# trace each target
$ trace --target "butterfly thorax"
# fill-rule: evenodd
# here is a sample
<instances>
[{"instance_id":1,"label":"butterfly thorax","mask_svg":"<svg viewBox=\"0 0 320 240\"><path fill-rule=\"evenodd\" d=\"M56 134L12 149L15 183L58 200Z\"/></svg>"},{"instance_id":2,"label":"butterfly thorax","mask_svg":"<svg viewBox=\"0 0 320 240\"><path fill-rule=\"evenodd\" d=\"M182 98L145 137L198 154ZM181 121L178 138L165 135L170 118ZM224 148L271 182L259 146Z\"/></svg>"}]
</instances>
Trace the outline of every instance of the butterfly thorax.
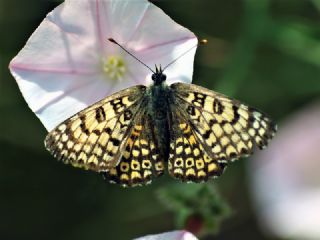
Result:
<instances>
[{"instance_id":1,"label":"butterfly thorax","mask_svg":"<svg viewBox=\"0 0 320 240\"><path fill-rule=\"evenodd\" d=\"M148 94L150 98L149 103L149 110L152 110L148 113L150 113L154 119L155 120L159 121L166 120L168 109L168 107L169 87L164 83L160 85L154 85L156 84L151 85L148 90Z\"/></svg>"}]
</instances>

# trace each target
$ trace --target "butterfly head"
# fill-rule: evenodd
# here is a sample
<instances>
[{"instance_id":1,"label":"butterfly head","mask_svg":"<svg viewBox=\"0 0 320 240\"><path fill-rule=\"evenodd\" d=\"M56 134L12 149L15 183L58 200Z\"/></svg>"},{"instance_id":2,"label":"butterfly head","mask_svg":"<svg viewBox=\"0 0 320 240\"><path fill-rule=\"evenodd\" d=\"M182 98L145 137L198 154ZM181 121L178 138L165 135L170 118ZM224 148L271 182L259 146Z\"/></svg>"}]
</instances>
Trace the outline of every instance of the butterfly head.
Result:
<instances>
[{"instance_id":1,"label":"butterfly head","mask_svg":"<svg viewBox=\"0 0 320 240\"><path fill-rule=\"evenodd\" d=\"M159 85L163 83L166 79L166 75L163 73L163 69L161 68L161 64L159 68L156 66L155 65L156 70L152 75L152 80L153 80L155 85Z\"/></svg>"}]
</instances>

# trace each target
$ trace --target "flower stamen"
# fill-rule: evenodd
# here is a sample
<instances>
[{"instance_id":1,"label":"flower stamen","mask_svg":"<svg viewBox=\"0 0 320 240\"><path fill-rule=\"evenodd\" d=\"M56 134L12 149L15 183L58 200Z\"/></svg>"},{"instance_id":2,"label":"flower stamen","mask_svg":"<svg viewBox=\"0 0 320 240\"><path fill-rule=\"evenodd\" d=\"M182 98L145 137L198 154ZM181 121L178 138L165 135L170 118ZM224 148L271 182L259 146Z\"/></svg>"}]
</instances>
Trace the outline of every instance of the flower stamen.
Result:
<instances>
[{"instance_id":1,"label":"flower stamen","mask_svg":"<svg viewBox=\"0 0 320 240\"><path fill-rule=\"evenodd\" d=\"M103 63L103 70L107 75L110 79L115 80L122 80L127 70L125 63L122 57L116 56L109 56Z\"/></svg>"}]
</instances>

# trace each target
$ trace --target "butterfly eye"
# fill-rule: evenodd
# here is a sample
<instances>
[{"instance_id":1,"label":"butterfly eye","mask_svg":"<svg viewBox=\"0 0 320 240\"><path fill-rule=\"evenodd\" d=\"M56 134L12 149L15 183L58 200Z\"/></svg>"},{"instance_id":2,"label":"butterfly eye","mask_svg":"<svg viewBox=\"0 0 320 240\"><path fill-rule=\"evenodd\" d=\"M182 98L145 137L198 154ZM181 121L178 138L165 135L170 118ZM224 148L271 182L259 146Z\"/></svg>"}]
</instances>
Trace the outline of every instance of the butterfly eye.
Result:
<instances>
[{"instance_id":1,"label":"butterfly eye","mask_svg":"<svg viewBox=\"0 0 320 240\"><path fill-rule=\"evenodd\" d=\"M166 75L164 74L161 75L161 80L164 81L166 80Z\"/></svg>"},{"instance_id":2,"label":"butterfly eye","mask_svg":"<svg viewBox=\"0 0 320 240\"><path fill-rule=\"evenodd\" d=\"M152 80L155 80L156 78L155 74L152 74Z\"/></svg>"}]
</instances>

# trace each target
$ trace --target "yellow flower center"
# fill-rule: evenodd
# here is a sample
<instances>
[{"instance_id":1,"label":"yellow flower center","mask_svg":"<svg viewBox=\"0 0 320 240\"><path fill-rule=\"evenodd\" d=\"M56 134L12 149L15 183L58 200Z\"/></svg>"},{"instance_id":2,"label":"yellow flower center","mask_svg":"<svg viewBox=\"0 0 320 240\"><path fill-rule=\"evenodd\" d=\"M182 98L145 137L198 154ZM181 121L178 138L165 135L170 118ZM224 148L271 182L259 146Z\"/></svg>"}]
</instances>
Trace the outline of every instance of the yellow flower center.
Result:
<instances>
[{"instance_id":1,"label":"yellow flower center","mask_svg":"<svg viewBox=\"0 0 320 240\"><path fill-rule=\"evenodd\" d=\"M107 76L113 80L122 80L125 73L126 73L127 69L125 65L125 63L122 57L116 56L110 56L105 60L103 62L103 70L107 75Z\"/></svg>"}]
</instances>

